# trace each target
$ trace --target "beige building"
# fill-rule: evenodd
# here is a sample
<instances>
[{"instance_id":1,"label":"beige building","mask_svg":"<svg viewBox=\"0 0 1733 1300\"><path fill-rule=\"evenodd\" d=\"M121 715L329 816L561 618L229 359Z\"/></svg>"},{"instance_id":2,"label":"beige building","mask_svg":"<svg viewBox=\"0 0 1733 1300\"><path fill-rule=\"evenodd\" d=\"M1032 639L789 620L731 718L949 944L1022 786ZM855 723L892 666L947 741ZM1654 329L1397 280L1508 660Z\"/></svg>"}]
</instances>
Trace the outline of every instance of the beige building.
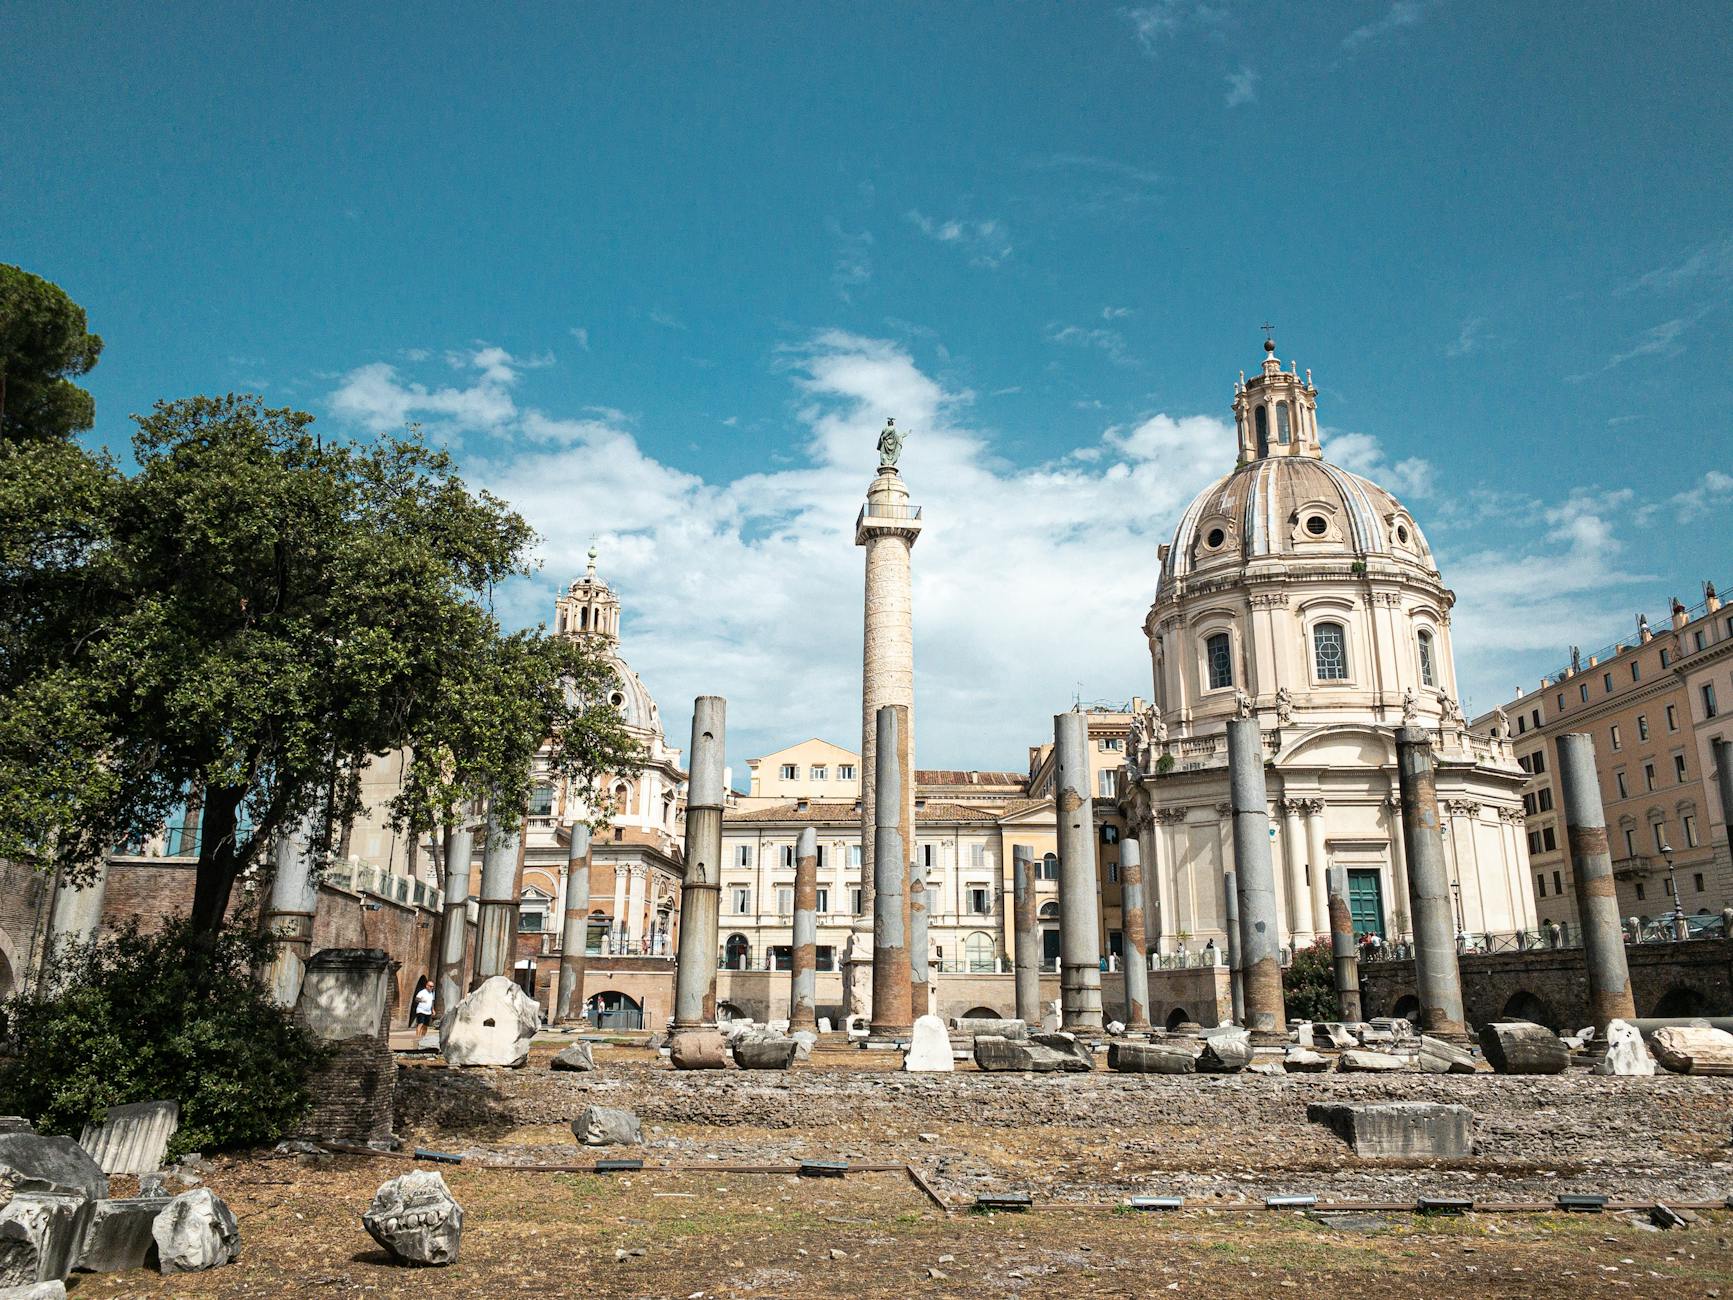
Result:
<instances>
[{"instance_id":1,"label":"beige building","mask_svg":"<svg viewBox=\"0 0 1733 1300\"><path fill-rule=\"evenodd\" d=\"M1322 456L1311 376L1283 370L1270 343L1259 374L1235 385L1237 460L1234 470L1195 498L1159 555L1162 570L1144 628L1151 655L1155 703L1133 722L1122 796L1128 819L1142 841L1152 949L1166 954L1224 942L1224 872L1233 866L1226 765L1226 722L1236 716L1258 718L1266 757L1279 921L1286 944L1300 947L1328 935L1326 868L1345 867L1355 930L1402 938L1412 931L1392 738L1396 726L1420 726L1432 733L1445 844L1459 927L1474 933L1509 934L1535 927L1519 792L1525 777L1504 734L1470 732L1457 701L1450 612L1455 601L1412 514L1384 488L1330 463Z\"/></svg>"},{"instance_id":2,"label":"beige building","mask_svg":"<svg viewBox=\"0 0 1733 1300\"><path fill-rule=\"evenodd\" d=\"M746 760L750 776L748 794L738 796L738 804L742 809L782 805L801 799L853 802L861 797L860 758L856 752L817 737L761 757Z\"/></svg>"},{"instance_id":3,"label":"beige building","mask_svg":"<svg viewBox=\"0 0 1733 1300\"><path fill-rule=\"evenodd\" d=\"M1705 586L1705 600L1693 610L1673 600L1670 615L1659 630L1640 616L1635 636L1586 656L1573 649L1570 664L1482 718L1478 724L1509 725L1519 762L1530 775L1522 793L1536 905L1543 921L1575 922L1576 912L1557 769L1557 735L1583 732L1593 738L1621 911L1656 932L1676 908L1688 916L1712 916L1733 902L1733 874L1710 748L1713 739L1733 739L1726 708L1733 695L1733 612L1723 608L1711 584Z\"/></svg>"}]
</instances>

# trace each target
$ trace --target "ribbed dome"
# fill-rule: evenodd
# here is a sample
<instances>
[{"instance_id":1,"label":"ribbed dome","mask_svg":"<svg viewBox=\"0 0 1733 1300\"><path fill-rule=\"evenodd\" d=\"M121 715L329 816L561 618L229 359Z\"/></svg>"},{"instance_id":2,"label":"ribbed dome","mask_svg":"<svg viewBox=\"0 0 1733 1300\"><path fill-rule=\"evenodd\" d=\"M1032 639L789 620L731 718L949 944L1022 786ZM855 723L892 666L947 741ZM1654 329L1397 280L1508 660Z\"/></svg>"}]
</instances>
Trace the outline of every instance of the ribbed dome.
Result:
<instances>
[{"instance_id":1,"label":"ribbed dome","mask_svg":"<svg viewBox=\"0 0 1733 1300\"><path fill-rule=\"evenodd\" d=\"M1386 489L1314 456L1283 456L1250 461L1199 494L1185 511L1162 566L1162 581L1227 564L1240 564L1263 557L1387 556L1435 572L1436 567L1425 538L1409 513Z\"/></svg>"}]
</instances>

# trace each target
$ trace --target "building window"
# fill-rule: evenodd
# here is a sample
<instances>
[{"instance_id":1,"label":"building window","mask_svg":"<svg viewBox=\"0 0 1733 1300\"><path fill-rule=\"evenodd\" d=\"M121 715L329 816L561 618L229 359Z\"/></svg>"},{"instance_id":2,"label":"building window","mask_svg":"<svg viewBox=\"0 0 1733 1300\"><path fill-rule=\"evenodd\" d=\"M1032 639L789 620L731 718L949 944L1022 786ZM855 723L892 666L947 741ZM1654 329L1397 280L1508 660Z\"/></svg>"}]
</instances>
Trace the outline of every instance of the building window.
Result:
<instances>
[{"instance_id":1,"label":"building window","mask_svg":"<svg viewBox=\"0 0 1733 1300\"><path fill-rule=\"evenodd\" d=\"M936 846L931 843L923 843L918 846L917 853L917 860L922 867L929 870L936 865Z\"/></svg>"},{"instance_id":2,"label":"building window","mask_svg":"<svg viewBox=\"0 0 1733 1300\"><path fill-rule=\"evenodd\" d=\"M986 865L986 849L984 844L974 843L969 846L969 865L976 867L982 867Z\"/></svg>"},{"instance_id":3,"label":"building window","mask_svg":"<svg viewBox=\"0 0 1733 1300\"><path fill-rule=\"evenodd\" d=\"M1231 661L1231 643L1229 635L1225 632L1211 635L1205 642L1209 686L1210 690L1230 687L1234 684Z\"/></svg>"},{"instance_id":4,"label":"building window","mask_svg":"<svg viewBox=\"0 0 1733 1300\"><path fill-rule=\"evenodd\" d=\"M1622 799L1628 798L1628 792L1626 774L1622 769L1614 773L1614 777L1619 798Z\"/></svg>"},{"instance_id":5,"label":"building window","mask_svg":"<svg viewBox=\"0 0 1733 1300\"><path fill-rule=\"evenodd\" d=\"M753 865L753 851L750 845L743 844L735 847L736 867L749 868Z\"/></svg>"},{"instance_id":6,"label":"building window","mask_svg":"<svg viewBox=\"0 0 1733 1300\"><path fill-rule=\"evenodd\" d=\"M1555 895L1562 894L1562 882L1561 873L1557 870L1552 871L1552 880Z\"/></svg>"},{"instance_id":7,"label":"building window","mask_svg":"<svg viewBox=\"0 0 1733 1300\"><path fill-rule=\"evenodd\" d=\"M797 780L798 768L796 764L782 764L780 768L780 779L786 781Z\"/></svg>"},{"instance_id":8,"label":"building window","mask_svg":"<svg viewBox=\"0 0 1733 1300\"><path fill-rule=\"evenodd\" d=\"M1682 819L1684 836L1687 847L1695 848L1699 846L1696 818L1694 814L1685 814ZM1700 892L1703 887L1699 882L1697 887ZM1697 880L1701 881L1702 877L1700 875Z\"/></svg>"},{"instance_id":9,"label":"building window","mask_svg":"<svg viewBox=\"0 0 1733 1300\"><path fill-rule=\"evenodd\" d=\"M1622 735L1621 730L1618 724L1613 724L1610 728L1610 740L1611 748L1615 751L1619 750L1622 746Z\"/></svg>"},{"instance_id":10,"label":"building window","mask_svg":"<svg viewBox=\"0 0 1733 1300\"><path fill-rule=\"evenodd\" d=\"M1565 709L1565 695L1560 691L1556 696L1555 701L1556 708L1561 714Z\"/></svg>"},{"instance_id":11,"label":"building window","mask_svg":"<svg viewBox=\"0 0 1733 1300\"><path fill-rule=\"evenodd\" d=\"M1705 878L1703 873L1694 873L1693 880L1694 889L1698 894L1705 892Z\"/></svg>"},{"instance_id":12,"label":"building window","mask_svg":"<svg viewBox=\"0 0 1733 1300\"><path fill-rule=\"evenodd\" d=\"M967 890L967 910L974 915L990 915L992 911L991 904L991 893L989 888L985 886L970 886Z\"/></svg>"},{"instance_id":13,"label":"building window","mask_svg":"<svg viewBox=\"0 0 1733 1300\"><path fill-rule=\"evenodd\" d=\"M1117 791L1117 769L1105 769L1098 773L1098 793L1101 798L1108 799L1115 798Z\"/></svg>"},{"instance_id":14,"label":"building window","mask_svg":"<svg viewBox=\"0 0 1733 1300\"><path fill-rule=\"evenodd\" d=\"M538 783L532 788L527 815L541 817L550 816L552 812L554 794L553 787L546 783Z\"/></svg>"},{"instance_id":15,"label":"building window","mask_svg":"<svg viewBox=\"0 0 1733 1300\"><path fill-rule=\"evenodd\" d=\"M1555 831L1551 825L1542 828L1541 834L1543 851L1551 852L1556 850L1557 846Z\"/></svg>"},{"instance_id":16,"label":"building window","mask_svg":"<svg viewBox=\"0 0 1733 1300\"><path fill-rule=\"evenodd\" d=\"M1698 630L1693 633L1693 646L1694 650L1699 651L1703 649L1705 644L1705 635L1702 630Z\"/></svg>"},{"instance_id":17,"label":"building window","mask_svg":"<svg viewBox=\"0 0 1733 1300\"><path fill-rule=\"evenodd\" d=\"M1673 732L1678 730L1677 718L1677 710L1675 705L1670 704L1665 707L1666 727L1669 732Z\"/></svg>"},{"instance_id":18,"label":"building window","mask_svg":"<svg viewBox=\"0 0 1733 1300\"><path fill-rule=\"evenodd\" d=\"M1268 418L1266 408L1260 404L1254 412L1257 447L1257 454L1260 458L1268 455Z\"/></svg>"},{"instance_id":19,"label":"building window","mask_svg":"<svg viewBox=\"0 0 1733 1300\"><path fill-rule=\"evenodd\" d=\"M1663 669L1669 667L1671 662L1670 650L1663 648L1660 652L1660 665Z\"/></svg>"},{"instance_id":20,"label":"building window","mask_svg":"<svg viewBox=\"0 0 1733 1300\"><path fill-rule=\"evenodd\" d=\"M1279 402L1276 407L1277 417L1278 445L1287 445L1290 441L1290 410L1288 402Z\"/></svg>"},{"instance_id":21,"label":"building window","mask_svg":"<svg viewBox=\"0 0 1733 1300\"><path fill-rule=\"evenodd\" d=\"M1581 702L1587 702L1589 698L1589 688L1587 683L1579 683L1579 694Z\"/></svg>"},{"instance_id":22,"label":"building window","mask_svg":"<svg viewBox=\"0 0 1733 1300\"><path fill-rule=\"evenodd\" d=\"M784 869L792 869L795 864L795 845L782 845L777 847L779 852L779 865Z\"/></svg>"},{"instance_id":23,"label":"building window","mask_svg":"<svg viewBox=\"0 0 1733 1300\"><path fill-rule=\"evenodd\" d=\"M828 767L820 765L815 765L810 768L810 779L815 782L826 781L828 778Z\"/></svg>"},{"instance_id":24,"label":"building window","mask_svg":"<svg viewBox=\"0 0 1733 1300\"><path fill-rule=\"evenodd\" d=\"M1546 773L1545 750L1537 750L1532 757L1533 761L1532 770L1535 774L1541 774Z\"/></svg>"},{"instance_id":25,"label":"building window","mask_svg":"<svg viewBox=\"0 0 1733 1300\"><path fill-rule=\"evenodd\" d=\"M792 887L779 887L776 892L777 915L782 916L792 915L794 894Z\"/></svg>"},{"instance_id":26,"label":"building window","mask_svg":"<svg viewBox=\"0 0 1733 1300\"><path fill-rule=\"evenodd\" d=\"M1055 881L1059 879L1059 864L1056 854L1049 853L1044 855L1039 865L1038 878Z\"/></svg>"},{"instance_id":27,"label":"building window","mask_svg":"<svg viewBox=\"0 0 1733 1300\"><path fill-rule=\"evenodd\" d=\"M1107 863L1107 873L1109 883L1118 883L1120 879L1119 863L1116 861Z\"/></svg>"},{"instance_id":28,"label":"building window","mask_svg":"<svg viewBox=\"0 0 1733 1300\"><path fill-rule=\"evenodd\" d=\"M1649 740L1650 732L1649 726L1647 722L1646 715L1638 715L1637 722L1639 740Z\"/></svg>"},{"instance_id":29,"label":"building window","mask_svg":"<svg viewBox=\"0 0 1733 1300\"><path fill-rule=\"evenodd\" d=\"M965 942L965 959L968 969L972 972L980 972L991 971L994 967L995 950L992 937L984 932L975 932L970 934Z\"/></svg>"},{"instance_id":30,"label":"building window","mask_svg":"<svg viewBox=\"0 0 1733 1300\"><path fill-rule=\"evenodd\" d=\"M1686 760L1684 754L1674 754L1674 760L1676 781L1682 784L1687 780L1686 770Z\"/></svg>"},{"instance_id":31,"label":"building window","mask_svg":"<svg viewBox=\"0 0 1733 1300\"><path fill-rule=\"evenodd\" d=\"M854 765L850 764L840 764L838 767L838 781L852 781L856 779L856 770Z\"/></svg>"},{"instance_id":32,"label":"building window","mask_svg":"<svg viewBox=\"0 0 1733 1300\"><path fill-rule=\"evenodd\" d=\"M858 916L862 911L862 889L858 886L849 888L850 904L850 914Z\"/></svg>"},{"instance_id":33,"label":"building window","mask_svg":"<svg viewBox=\"0 0 1733 1300\"><path fill-rule=\"evenodd\" d=\"M1518 728L1519 734L1525 734L1527 729L1527 720L1525 716L1519 715L1518 720Z\"/></svg>"},{"instance_id":34,"label":"building window","mask_svg":"<svg viewBox=\"0 0 1733 1300\"><path fill-rule=\"evenodd\" d=\"M1542 787L1536 794L1536 806L1538 811L1544 812L1553 810L1553 798L1549 787Z\"/></svg>"},{"instance_id":35,"label":"building window","mask_svg":"<svg viewBox=\"0 0 1733 1300\"><path fill-rule=\"evenodd\" d=\"M1704 683L1701 688L1702 699L1705 719L1711 719L1719 715L1715 691L1713 683Z\"/></svg>"},{"instance_id":36,"label":"building window","mask_svg":"<svg viewBox=\"0 0 1733 1300\"><path fill-rule=\"evenodd\" d=\"M829 913L829 887L821 886L816 888L815 903L815 912L821 915Z\"/></svg>"},{"instance_id":37,"label":"building window","mask_svg":"<svg viewBox=\"0 0 1733 1300\"><path fill-rule=\"evenodd\" d=\"M1643 883L1639 882L1635 884L1635 894L1636 900L1640 902L1645 900L1646 896L1645 887Z\"/></svg>"},{"instance_id":38,"label":"building window","mask_svg":"<svg viewBox=\"0 0 1733 1300\"><path fill-rule=\"evenodd\" d=\"M1423 685L1430 687L1436 685L1433 638L1429 631L1421 630L1417 636L1421 680Z\"/></svg>"},{"instance_id":39,"label":"building window","mask_svg":"<svg viewBox=\"0 0 1733 1300\"><path fill-rule=\"evenodd\" d=\"M819 844L816 848L815 868L822 869L826 866L827 857L825 845Z\"/></svg>"},{"instance_id":40,"label":"building window","mask_svg":"<svg viewBox=\"0 0 1733 1300\"><path fill-rule=\"evenodd\" d=\"M1116 737L1109 737L1103 739L1100 743L1100 748L1106 752L1122 752L1124 747L1122 738Z\"/></svg>"},{"instance_id":41,"label":"building window","mask_svg":"<svg viewBox=\"0 0 1733 1300\"><path fill-rule=\"evenodd\" d=\"M734 970L744 970L750 967L750 944L745 935L733 934L727 940L725 946L725 967Z\"/></svg>"},{"instance_id":42,"label":"building window","mask_svg":"<svg viewBox=\"0 0 1733 1300\"><path fill-rule=\"evenodd\" d=\"M1348 669L1345 633L1341 624L1330 622L1316 624L1313 634L1316 672L1319 680L1345 680L1348 676Z\"/></svg>"},{"instance_id":43,"label":"building window","mask_svg":"<svg viewBox=\"0 0 1733 1300\"><path fill-rule=\"evenodd\" d=\"M1674 885L1673 880L1669 878L1663 882L1664 886L1664 894L1668 897L1674 897Z\"/></svg>"},{"instance_id":44,"label":"building window","mask_svg":"<svg viewBox=\"0 0 1733 1300\"><path fill-rule=\"evenodd\" d=\"M748 915L751 911L751 887L734 887L731 892L732 912L736 915Z\"/></svg>"},{"instance_id":45,"label":"building window","mask_svg":"<svg viewBox=\"0 0 1733 1300\"><path fill-rule=\"evenodd\" d=\"M1663 851L1666 840L1664 829L1664 821L1656 821L1651 824L1653 839L1657 851Z\"/></svg>"},{"instance_id":46,"label":"building window","mask_svg":"<svg viewBox=\"0 0 1733 1300\"><path fill-rule=\"evenodd\" d=\"M1643 768L1646 791L1654 791L1657 787L1657 780L1655 767L1653 763L1645 763Z\"/></svg>"},{"instance_id":47,"label":"building window","mask_svg":"<svg viewBox=\"0 0 1733 1300\"><path fill-rule=\"evenodd\" d=\"M1625 850L1627 858L1636 857L1635 838L1635 828L1625 828L1624 832ZM1639 897L1641 896L1639 885Z\"/></svg>"},{"instance_id":48,"label":"building window","mask_svg":"<svg viewBox=\"0 0 1733 1300\"><path fill-rule=\"evenodd\" d=\"M1606 693L1611 693L1614 689L1613 678L1610 671L1603 674L1604 689Z\"/></svg>"},{"instance_id":49,"label":"building window","mask_svg":"<svg viewBox=\"0 0 1733 1300\"><path fill-rule=\"evenodd\" d=\"M1630 665L1631 678L1632 682L1637 682L1641 680L1640 665L1639 661L1633 660Z\"/></svg>"},{"instance_id":50,"label":"building window","mask_svg":"<svg viewBox=\"0 0 1733 1300\"><path fill-rule=\"evenodd\" d=\"M533 908L526 906L520 907L518 930L522 933L542 933L545 928L545 910L539 906Z\"/></svg>"},{"instance_id":51,"label":"building window","mask_svg":"<svg viewBox=\"0 0 1733 1300\"><path fill-rule=\"evenodd\" d=\"M1544 899L1547 895L1546 891L1544 873L1536 873L1535 879L1537 898Z\"/></svg>"}]
</instances>

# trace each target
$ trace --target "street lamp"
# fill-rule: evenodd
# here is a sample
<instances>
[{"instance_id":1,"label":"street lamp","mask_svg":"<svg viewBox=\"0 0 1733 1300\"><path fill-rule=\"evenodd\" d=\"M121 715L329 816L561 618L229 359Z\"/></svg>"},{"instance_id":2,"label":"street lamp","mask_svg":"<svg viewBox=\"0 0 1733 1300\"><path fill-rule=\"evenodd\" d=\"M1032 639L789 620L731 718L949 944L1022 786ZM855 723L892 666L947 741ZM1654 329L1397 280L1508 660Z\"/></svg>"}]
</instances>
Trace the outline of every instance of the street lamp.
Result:
<instances>
[{"instance_id":1,"label":"street lamp","mask_svg":"<svg viewBox=\"0 0 1733 1300\"><path fill-rule=\"evenodd\" d=\"M1683 927L1684 923L1681 901L1676 881L1676 872L1673 847L1664 839L1659 847L1665 861L1669 879L1669 889L1674 900L1672 923L1673 936L1675 940L1684 938Z\"/></svg>"}]
</instances>

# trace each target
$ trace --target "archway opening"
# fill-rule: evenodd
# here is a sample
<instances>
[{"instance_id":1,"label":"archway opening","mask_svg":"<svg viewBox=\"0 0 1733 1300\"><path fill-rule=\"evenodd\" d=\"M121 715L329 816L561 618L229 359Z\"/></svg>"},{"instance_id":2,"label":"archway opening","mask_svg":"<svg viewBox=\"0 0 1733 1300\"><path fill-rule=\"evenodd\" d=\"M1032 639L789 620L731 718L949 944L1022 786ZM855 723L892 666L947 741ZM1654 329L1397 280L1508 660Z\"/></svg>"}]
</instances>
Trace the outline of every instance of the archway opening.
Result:
<instances>
[{"instance_id":1,"label":"archway opening","mask_svg":"<svg viewBox=\"0 0 1733 1300\"><path fill-rule=\"evenodd\" d=\"M1176 1029L1181 1025L1191 1019L1187 1010L1182 1007L1173 1010L1166 1019L1166 1027L1170 1032Z\"/></svg>"},{"instance_id":2,"label":"archway opening","mask_svg":"<svg viewBox=\"0 0 1733 1300\"><path fill-rule=\"evenodd\" d=\"M750 966L750 943L744 935L736 933L730 936L726 942L724 964L725 968L732 970L744 970Z\"/></svg>"},{"instance_id":3,"label":"archway opening","mask_svg":"<svg viewBox=\"0 0 1733 1300\"><path fill-rule=\"evenodd\" d=\"M1420 1016L1420 1005L1417 996L1410 994L1400 997L1392 1009L1392 1017L1408 1019L1411 1023L1418 1025Z\"/></svg>"},{"instance_id":4,"label":"archway opening","mask_svg":"<svg viewBox=\"0 0 1733 1300\"><path fill-rule=\"evenodd\" d=\"M639 1029L643 1027L642 1006L627 994L614 990L607 990L596 994L588 1000L586 1009L590 1023L600 1029Z\"/></svg>"},{"instance_id":5,"label":"archway opening","mask_svg":"<svg viewBox=\"0 0 1733 1300\"><path fill-rule=\"evenodd\" d=\"M1655 1005L1652 1015L1656 1018L1685 1018L1698 1017L1706 1014L1706 1002L1701 993L1694 989L1684 986L1675 985L1667 990Z\"/></svg>"},{"instance_id":6,"label":"archway opening","mask_svg":"<svg viewBox=\"0 0 1733 1300\"><path fill-rule=\"evenodd\" d=\"M998 1012L991 1008L978 1006L970 1009L964 1013L963 1018L968 1019L989 1019L996 1020L1002 1018Z\"/></svg>"},{"instance_id":7,"label":"archway opening","mask_svg":"<svg viewBox=\"0 0 1733 1300\"><path fill-rule=\"evenodd\" d=\"M1546 1003L1528 990L1520 990L1508 999L1501 1013L1501 1019L1526 1021L1552 1029L1557 1030L1556 1021Z\"/></svg>"},{"instance_id":8,"label":"archway opening","mask_svg":"<svg viewBox=\"0 0 1733 1300\"><path fill-rule=\"evenodd\" d=\"M719 1021L745 1020L750 1018L744 1010L735 1004L725 1001L718 1004L717 1011L717 1017Z\"/></svg>"}]
</instances>

